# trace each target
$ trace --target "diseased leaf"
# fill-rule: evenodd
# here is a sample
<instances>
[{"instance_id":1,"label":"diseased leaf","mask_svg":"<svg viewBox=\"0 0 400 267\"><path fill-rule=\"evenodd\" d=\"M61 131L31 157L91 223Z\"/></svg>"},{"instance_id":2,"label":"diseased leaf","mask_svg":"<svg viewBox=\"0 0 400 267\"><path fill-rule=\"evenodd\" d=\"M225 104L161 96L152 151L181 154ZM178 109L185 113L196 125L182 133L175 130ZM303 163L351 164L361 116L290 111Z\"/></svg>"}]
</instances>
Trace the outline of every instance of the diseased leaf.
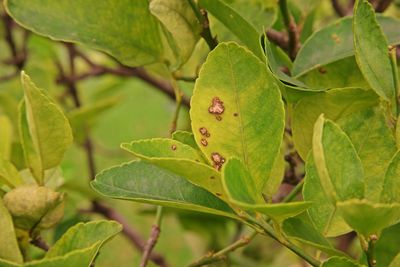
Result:
<instances>
[{"instance_id":1,"label":"diseased leaf","mask_svg":"<svg viewBox=\"0 0 400 267\"><path fill-rule=\"evenodd\" d=\"M135 161L106 170L97 175L95 180L91 184L94 189L101 194L112 198L123 199L184 209L215 214L230 217L235 217L233 211L226 203L207 191L190 183L184 178L155 166L141 161Z\"/></svg>"},{"instance_id":2,"label":"diseased leaf","mask_svg":"<svg viewBox=\"0 0 400 267\"><path fill-rule=\"evenodd\" d=\"M400 220L400 203L385 204L381 203L372 203L366 200L353 199L343 202L338 202L337 205L338 211L347 223L357 232L365 237L369 237L370 235L375 234L379 236L381 231L386 228L396 223Z\"/></svg>"},{"instance_id":3,"label":"diseased leaf","mask_svg":"<svg viewBox=\"0 0 400 267\"><path fill-rule=\"evenodd\" d=\"M23 258L20 250L18 244L16 234L14 228L13 222L11 216L6 208L3 203L2 199L0 197L0 237L1 235L0 244L0 259L8 260L14 262L19 263L23 263Z\"/></svg>"},{"instance_id":4,"label":"diseased leaf","mask_svg":"<svg viewBox=\"0 0 400 267\"><path fill-rule=\"evenodd\" d=\"M395 155L390 162L390 163L385 174L382 188L380 196L380 202L385 203L400 203L400 178L399 180L400 174L400 151L398 151Z\"/></svg>"},{"instance_id":5,"label":"diseased leaf","mask_svg":"<svg viewBox=\"0 0 400 267\"><path fill-rule=\"evenodd\" d=\"M31 170L36 180L41 184L43 183L44 171L59 165L67 148L72 144L72 132L68 121L58 106L48 97L44 91L36 87L35 85L25 73L21 73L21 78L25 96L23 106L20 110L21 128L21 137L27 163Z\"/></svg>"},{"instance_id":6,"label":"diseased leaf","mask_svg":"<svg viewBox=\"0 0 400 267\"><path fill-rule=\"evenodd\" d=\"M260 60L264 61L265 57L260 43L260 35L254 27L248 22L239 14L227 4L220 0L199 0L199 5L204 8L214 16L238 37L241 42L249 48Z\"/></svg>"},{"instance_id":7,"label":"diseased leaf","mask_svg":"<svg viewBox=\"0 0 400 267\"><path fill-rule=\"evenodd\" d=\"M292 70L292 75L298 77L311 70L328 64L348 57L354 56L353 38L352 17L348 16L338 20L331 24L312 34L302 46L294 62ZM400 20L392 17L386 17L378 14L377 19L390 45L400 44L400 37L398 33L398 29L400 26Z\"/></svg>"},{"instance_id":8,"label":"diseased leaf","mask_svg":"<svg viewBox=\"0 0 400 267\"><path fill-rule=\"evenodd\" d=\"M9 159L11 154L12 138L12 125L10 121L7 116L1 115L0 116L0 157L4 158L5 160Z\"/></svg>"},{"instance_id":9,"label":"diseased leaf","mask_svg":"<svg viewBox=\"0 0 400 267\"><path fill-rule=\"evenodd\" d=\"M96 243L98 248L106 241L118 233L122 230L122 226L120 224L113 221L95 221L87 223L79 223L69 229L50 249L45 256L47 259L65 255L71 252L91 247Z\"/></svg>"},{"instance_id":10,"label":"diseased leaf","mask_svg":"<svg viewBox=\"0 0 400 267\"><path fill-rule=\"evenodd\" d=\"M332 257L322 263L321 267L365 267L364 265L360 265L352 261L347 258L335 256L333 257Z\"/></svg>"},{"instance_id":11,"label":"diseased leaf","mask_svg":"<svg viewBox=\"0 0 400 267\"><path fill-rule=\"evenodd\" d=\"M395 94L395 86L392 74L392 69L388 52L388 43L384 34L376 19L374 8L365 0L357 0L355 4L353 23L354 43L355 57L358 65L361 71L373 90L380 96L390 102Z\"/></svg>"},{"instance_id":12,"label":"diseased leaf","mask_svg":"<svg viewBox=\"0 0 400 267\"><path fill-rule=\"evenodd\" d=\"M178 68L188 60L192 53L200 37L201 27L188 1L174 0L154 0L150 2L150 11L163 25L168 32L167 37L171 47L177 60L175 68ZM168 38L170 34L171 38Z\"/></svg>"},{"instance_id":13,"label":"diseased leaf","mask_svg":"<svg viewBox=\"0 0 400 267\"><path fill-rule=\"evenodd\" d=\"M23 0L8 0L4 2L8 12L18 23L39 34L58 40L73 42L106 52L113 56L126 65L135 66L152 63L160 60L162 55L162 49L157 20L150 14L148 0L122 1L85 1L77 3L66 0L54 1L48 0L44 1L34 0L27 5Z\"/></svg>"},{"instance_id":14,"label":"diseased leaf","mask_svg":"<svg viewBox=\"0 0 400 267\"><path fill-rule=\"evenodd\" d=\"M379 100L376 94L369 90L364 90L357 88L344 88L342 89L333 89L326 92L322 92L314 95L302 98L296 105L293 112L293 120L292 125L293 135L293 139L295 146L301 157L305 160L307 155L311 148L313 129L315 122L320 114L324 113L325 117L334 121L336 121L340 118L345 117L353 113L367 108L373 106L378 105Z\"/></svg>"},{"instance_id":15,"label":"diseased leaf","mask_svg":"<svg viewBox=\"0 0 400 267\"><path fill-rule=\"evenodd\" d=\"M284 125L284 111L279 90L279 85L272 75L261 62L247 50L233 43L220 43L209 55L201 70L195 86L194 94L191 101L191 110L192 130L198 145L209 161L216 169L220 169L227 158L235 157L242 161L254 179L257 192L261 192L267 182L280 148L282 140Z\"/></svg>"},{"instance_id":16,"label":"diseased leaf","mask_svg":"<svg viewBox=\"0 0 400 267\"><path fill-rule=\"evenodd\" d=\"M342 201L356 198L361 200L364 196L364 173L361 161L357 154L355 149L348 136L333 122L325 119L322 114L315 123L313 139L313 156L317 172L323 189L329 200L334 203L339 200Z\"/></svg>"},{"instance_id":17,"label":"diseased leaf","mask_svg":"<svg viewBox=\"0 0 400 267\"><path fill-rule=\"evenodd\" d=\"M139 158L177 174L187 179L194 184L202 187L222 198L225 199L223 192L220 175L220 173L204 163L199 151L187 145L171 139L156 138L156 139L134 141L130 143L123 143L121 147L130 152Z\"/></svg>"},{"instance_id":18,"label":"diseased leaf","mask_svg":"<svg viewBox=\"0 0 400 267\"><path fill-rule=\"evenodd\" d=\"M303 188L303 200L312 202L313 204L308 210L309 215L316 228L322 235L330 237L341 235L351 231L351 229L336 211L335 207L328 199L321 185L321 182L316 169L312 155L312 153L310 153L306 160L305 173L305 182Z\"/></svg>"},{"instance_id":19,"label":"diseased leaf","mask_svg":"<svg viewBox=\"0 0 400 267\"><path fill-rule=\"evenodd\" d=\"M365 198L374 202L379 202L380 197L387 167L393 156L396 152L396 144L393 136L392 131L389 127L382 110L378 107L374 108L369 108L339 119L337 122L348 136L351 140L362 162L365 176Z\"/></svg>"}]
</instances>

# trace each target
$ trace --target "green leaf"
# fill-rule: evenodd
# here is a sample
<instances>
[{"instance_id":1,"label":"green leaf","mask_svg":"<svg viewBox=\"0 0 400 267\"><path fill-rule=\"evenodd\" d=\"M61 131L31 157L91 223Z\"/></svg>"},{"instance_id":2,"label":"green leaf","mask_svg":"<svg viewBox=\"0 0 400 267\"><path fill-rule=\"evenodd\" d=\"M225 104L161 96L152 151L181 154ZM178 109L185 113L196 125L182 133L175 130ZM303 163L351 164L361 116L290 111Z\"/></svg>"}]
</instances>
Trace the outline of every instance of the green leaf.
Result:
<instances>
[{"instance_id":1,"label":"green leaf","mask_svg":"<svg viewBox=\"0 0 400 267\"><path fill-rule=\"evenodd\" d=\"M68 121L59 107L46 95L44 91L36 87L35 85L26 74L22 72L21 77L23 89L25 94L23 108L20 109L22 143L27 163L39 184L43 184L44 170L58 166L62 160L65 151L72 144L72 132Z\"/></svg>"},{"instance_id":2,"label":"green leaf","mask_svg":"<svg viewBox=\"0 0 400 267\"><path fill-rule=\"evenodd\" d=\"M288 218L296 216L307 210L308 208L312 206L312 202L289 202L291 203L286 203L264 204L256 204L252 205L246 204L239 204L243 209L255 211L259 212L263 214L280 223L281 223Z\"/></svg>"},{"instance_id":3,"label":"green leaf","mask_svg":"<svg viewBox=\"0 0 400 267\"><path fill-rule=\"evenodd\" d=\"M302 214L295 217L286 219L282 225L282 229L285 234L289 239L293 239L314 247L330 255L344 256L344 253L335 249L329 242L315 227L309 219L308 216L302 216Z\"/></svg>"},{"instance_id":4,"label":"green leaf","mask_svg":"<svg viewBox=\"0 0 400 267\"><path fill-rule=\"evenodd\" d=\"M395 86L388 51L388 43L384 34L376 19L374 8L365 0L357 0L355 4L353 22L354 42L355 56L359 67L361 71L373 90L380 96L388 101L391 101L395 94Z\"/></svg>"},{"instance_id":5,"label":"green leaf","mask_svg":"<svg viewBox=\"0 0 400 267\"><path fill-rule=\"evenodd\" d=\"M117 234L122 230L122 226L118 223L113 221L95 221L87 223L79 223L69 229L50 249L46 254L45 258L53 258L58 256L62 256L73 251L87 248L97 244L98 248L106 241Z\"/></svg>"},{"instance_id":6,"label":"green leaf","mask_svg":"<svg viewBox=\"0 0 400 267\"><path fill-rule=\"evenodd\" d=\"M177 141L169 139L155 138L156 139L134 141L130 143L124 143L120 146L139 158L184 177L194 184L202 187L222 198L225 199L223 192L220 175L216 170L203 163L204 161L198 150Z\"/></svg>"},{"instance_id":7,"label":"green leaf","mask_svg":"<svg viewBox=\"0 0 400 267\"><path fill-rule=\"evenodd\" d=\"M355 198L362 199L364 196L364 173L361 161L357 154L355 149L349 138L336 124L329 120L326 120L322 114L315 124L313 139L313 156L318 175L320 179L322 187L331 202L334 203L338 200L346 200Z\"/></svg>"},{"instance_id":8,"label":"green leaf","mask_svg":"<svg viewBox=\"0 0 400 267\"><path fill-rule=\"evenodd\" d=\"M348 136L351 140L362 162L365 176L365 198L373 202L379 202L380 197L385 177L385 173L388 165L396 151L396 145L392 131L389 127L382 109L378 107L374 108L369 108L352 114L344 118L340 118L337 122Z\"/></svg>"},{"instance_id":9,"label":"green leaf","mask_svg":"<svg viewBox=\"0 0 400 267\"><path fill-rule=\"evenodd\" d=\"M396 267L400 266L400 254L398 254L393 260L390 264L389 267Z\"/></svg>"},{"instance_id":10,"label":"green leaf","mask_svg":"<svg viewBox=\"0 0 400 267\"><path fill-rule=\"evenodd\" d=\"M245 49L233 43L220 43L209 55L206 62L203 66L197 79L191 103L191 110L192 130L198 145L209 161L216 169L220 169L227 158L235 157L242 161L254 179L257 191L261 193L269 177L281 145L284 127L284 111L278 83L264 65L253 55Z\"/></svg>"},{"instance_id":11,"label":"green leaf","mask_svg":"<svg viewBox=\"0 0 400 267\"><path fill-rule=\"evenodd\" d=\"M260 43L260 35L254 27L239 14L233 9L223 1L219 0L199 0L199 5L204 8L214 16L222 23L233 33L238 37L241 42L249 48L260 60L264 61L265 57Z\"/></svg>"},{"instance_id":12,"label":"green leaf","mask_svg":"<svg viewBox=\"0 0 400 267\"><path fill-rule=\"evenodd\" d=\"M305 182L303 188L303 197L305 201L309 201L314 204L308 209L308 213L317 230L325 236L336 236L344 234L351 231L351 229L336 211L335 207L328 199L321 185L321 182L316 169L312 155L312 153L310 153L306 160L305 173Z\"/></svg>"},{"instance_id":13,"label":"green leaf","mask_svg":"<svg viewBox=\"0 0 400 267\"><path fill-rule=\"evenodd\" d=\"M0 237L1 235L0 244L0 259L3 259L19 263L23 263L23 258L19 248L13 223L11 216L6 208L3 203L2 199L0 197Z\"/></svg>"},{"instance_id":14,"label":"green leaf","mask_svg":"<svg viewBox=\"0 0 400 267\"><path fill-rule=\"evenodd\" d=\"M292 70L292 75L298 77L311 70L348 57L354 56L353 38L352 21L352 17L347 16L325 27L311 35L301 48L294 62ZM400 37L398 33L398 29L400 26L400 21L396 18L377 15L377 20L382 28L388 40L389 44L394 45L400 43Z\"/></svg>"},{"instance_id":15,"label":"green leaf","mask_svg":"<svg viewBox=\"0 0 400 267\"><path fill-rule=\"evenodd\" d=\"M148 7L148 0L138 0L132 1L126 0L115 2L93 0L76 3L66 0L54 1L48 0L44 1L34 0L28 5L22 0L6 0L5 5L8 13L21 25L39 34L58 40L73 42L106 52L113 56L126 65L135 66L142 65L159 61L162 55L162 49L158 23L151 14Z\"/></svg>"},{"instance_id":16,"label":"green leaf","mask_svg":"<svg viewBox=\"0 0 400 267\"><path fill-rule=\"evenodd\" d=\"M385 203L394 203L392 202L400 203L400 179L399 181L400 173L400 151L398 151L390 162L384 177L383 186L381 192L380 198L380 202Z\"/></svg>"},{"instance_id":17,"label":"green leaf","mask_svg":"<svg viewBox=\"0 0 400 267\"><path fill-rule=\"evenodd\" d=\"M375 234L379 236L381 231L386 228L396 223L400 220L400 203L385 204L381 203L372 203L366 200L353 199L343 202L338 202L337 205L338 211L347 223L357 232L365 237L369 237L370 235Z\"/></svg>"},{"instance_id":18,"label":"green leaf","mask_svg":"<svg viewBox=\"0 0 400 267\"><path fill-rule=\"evenodd\" d=\"M270 173L270 176L265 184L263 191L264 196L268 199L272 201L272 199L276 192L278 191L284 177L285 168L285 164L286 162L284 158L285 148L285 144L282 143L282 148L281 146L280 152L275 160L274 164Z\"/></svg>"},{"instance_id":19,"label":"green leaf","mask_svg":"<svg viewBox=\"0 0 400 267\"><path fill-rule=\"evenodd\" d=\"M10 121L7 116L1 115L0 116L0 126L1 124L0 131L0 157L1 157L5 159L9 159L11 154L12 138L12 125Z\"/></svg>"},{"instance_id":20,"label":"green leaf","mask_svg":"<svg viewBox=\"0 0 400 267\"><path fill-rule=\"evenodd\" d=\"M398 237L400 233L400 224L396 224L383 230L381 235L375 244L375 248L374 250L377 263L376 267L384 267L388 266L398 253L400 253L400 248L398 244ZM364 262L366 263L366 258Z\"/></svg>"},{"instance_id":21,"label":"green leaf","mask_svg":"<svg viewBox=\"0 0 400 267\"><path fill-rule=\"evenodd\" d=\"M0 188L3 183L11 188L13 188L23 184L23 181L18 171L12 163L0 157Z\"/></svg>"},{"instance_id":22,"label":"green leaf","mask_svg":"<svg viewBox=\"0 0 400 267\"><path fill-rule=\"evenodd\" d=\"M345 88L341 89L333 89L326 92L322 92L314 95L302 98L296 105L293 112L293 120L292 125L293 135L293 139L295 146L301 157L305 160L309 151L311 150L313 129L315 122L321 113L325 114L326 118L336 121L341 117L345 117L353 113L378 104L379 100L375 93L369 90L364 90L357 88Z\"/></svg>"},{"instance_id":23,"label":"green leaf","mask_svg":"<svg viewBox=\"0 0 400 267\"><path fill-rule=\"evenodd\" d=\"M106 170L97 175L95 180L91 184L95 190L105 196L115 198L166 206L185 209L230 217L235 217L231 208L224 202L205 190L190 183L184 178L155 166L141 161L134 161L129 163Z\"/></svg>"},{"instance_id":24,"label":"green leaf","mask_svg":"<svg viewBox=\"0 0 400 267\"><path fill-rule=\"evenodd\" d=\"M177 69L189 59L200 37L201 27L188 1L176 0L153 0L150 4L150 12L161 22L168 32L167 37L172 36L168 40L176 58L177 58Z\"/></svg>"},{"instance_id":25,"label":"green leaf","mask_svg":"<svg viewBox=\"0 0 400 267\"><path fill-rule=\"evenodd\" d=\"M356 263L352 261L347 258L342 257L334 256L325 261L321 266L322 267L363 267L364 265L363 266Z\"/></svg>"},{"instance_id":26,"label":"green leaf","mask_svg":"<svg viewBox=\"0 0 400 267\"><path fill-rule=\"evenodd\" d=\"M179 131L175 131L172 135L172 139L182 143L188 145L197 150L198 149L199 149L196 143L193 133L185 131L177 130Z\"/></svg>"}]
</instances>

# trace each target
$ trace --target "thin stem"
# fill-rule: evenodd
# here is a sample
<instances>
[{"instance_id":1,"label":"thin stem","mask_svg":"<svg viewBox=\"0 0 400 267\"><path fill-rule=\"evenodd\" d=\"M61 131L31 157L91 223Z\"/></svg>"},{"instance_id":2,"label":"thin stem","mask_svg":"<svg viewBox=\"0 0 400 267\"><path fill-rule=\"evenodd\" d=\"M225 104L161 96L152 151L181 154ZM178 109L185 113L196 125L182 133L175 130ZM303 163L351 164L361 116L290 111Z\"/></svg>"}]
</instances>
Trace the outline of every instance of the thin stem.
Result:
<instances>
[{"instance_id":1,"label":"thin stem","mask_svg":"<svg viewBox=\"0 0 400 267\"><path fill-rule=\"evenodd\" d=\"M232 252L233 252L238 249L247 245L253 240L258 233L257 231L254 231L251 235L243 237L242 237L230 245L219 251L210 255L206 255L201 258L197 261L188 265L187 267L198 267L217 262L226 259L227 255Z\"/></svg>"},{"instance_id":2,"label":"thin stem","mask_svg":"<svg viewBox=\"0 0 400 267\"><path fill-rule=\"evenodd\" d=\"M207 12L203 9L199 9L198 5L193 1L195 0L186 0L188 1L200 24L202 28L202 30L200 34L201 36L206 42L210 49L211 50L213 50L218 44L218 42L216 38L212 36L209 25L209 22Z\"/></svg>"},{"instance_id":3,"label":"thin stem","mask_svg":"<svg viewBox=\"0 0 400 267\"><path fill-rule=\"evenodd\" d=\"M283 20L287 30L289 39L288 42L288 52L291 59L293 60L296 56L299 46L299 36L296 23L295 22L289 11L288 5L287 4L287 0L279 0L279 4L280 10L282 14Z\"/></svg>"},{"instance_id":4,"label":"thin stem","mask_svg":"<svg viewBox=\"0 0 400 267\"><path fill-rule=\"evenodd\" d=\"M370 267L375 267L377 262L375 258L375 244L378 239L376 235L371 235L369 238L368 243L368 247L366 251L365 252L367 257L368 265Z\"/></svg>"},{"instance_id":5,"label":"thin stem","mask_svg":"<svg viewBox=\"0 0 400 267\"><path fill-rule=\"evenodd\" d=\"M302 189L304 184L304 179L302 179L292 190L282 201L283 203L290 202L295 198Z\"/></svg>"},{"instance_id":6,"label":"thin stem","mask_svg":"<svg viewBox=\"0 0 400 267\"><path fill-rule=\"evenodd\" d=\"M397 111L397 115L399 115L400 111L400 80L398 72L397 61L397 59L396 46L389 46L389 51L391 64L393 77L394 81L395 89L395 95Z\"/></svg>"},{"instance_id":7,"label":"thin stem","mask_svg":"<svg viewBox=\"0 0 400 267\"><path fill-rule=\"evenodd\" d=\"M29 242L33 245L47 252L50 248L46 241L40 236L38 236L34 238Z\"/></svg>"},{"instance_id":8,"label":"thin stem","mask_svg":"<svg viewBox=\"0 0 400 267\"><path fill-rule=\"evenodd\" d=\"M157 209L156 218L155 222L152 227L152 231L151 232L150 237L147 242L143 253L141 262L140 267L146 267L148 263L149 259L150 254L151 255L152 251L157 243L160 234L161 228L161 227L163 208L162 206L158 206Z\"/></svg>"},{"instance_id":9,"label":"thin stem","mask_svg":"<svg viewBox=\"0 0 400 267\"><path fill-rule=\"evenodd\" d=\"M338 16L343 17L347 15L347 10L340 4L338 0L331 0L332 6L337 14Z\"/></svg>"}]
</instances>

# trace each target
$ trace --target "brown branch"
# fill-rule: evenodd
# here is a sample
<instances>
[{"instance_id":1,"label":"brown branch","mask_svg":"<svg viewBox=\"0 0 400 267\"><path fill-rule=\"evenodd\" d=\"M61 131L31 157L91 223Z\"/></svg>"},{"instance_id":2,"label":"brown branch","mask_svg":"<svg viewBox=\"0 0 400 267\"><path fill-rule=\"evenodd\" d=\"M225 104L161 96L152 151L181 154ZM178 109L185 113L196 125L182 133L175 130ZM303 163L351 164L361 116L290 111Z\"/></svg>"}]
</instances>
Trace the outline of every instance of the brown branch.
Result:
<instances>
[{"instance_id":1,"label":"brown branch","mask_svg":"<svg viewBox=\"0 0 400 267\"><path fill-rule=\"evenodd\" d=\"M339 2L338 0L331 0L332 6L338 16L343 17L347 15L348 15L348 9L344 8Z\"/></svg>"},{"instance_id":2,"label":"brown branch","mask_svg":"<svg viewBox=\"0 0 400 267\"><path fill-rule=\"evenodd\" d=\"M287 0L279 0L279 4L280 10L282 14L283 19L288 35L288 52L289 56L292 60L296 57L298 50L300 46L299 37L299 32L296 24L294 20L292 15L290 14L289 9L287 4Z\"/></svg>"},{"instance_id":3,"label":"brown branch","mask_svg":"<svg viewBox=\"0 0 400 267\"><path fill-rule=\"evenodd\" d=\"M31 244L47 252L50 248L46 241L40 236L38 236L36 237L30 241Z\"/></svg>"},{"instance_id":4,"label":"brown branch","mask_svg":"<svg viewBox=\"0 0 400 267\"><path fill-rule=\"evenodd\" d=\"M385 11L390 5L393 1L394 0L381 0L377 2L375 10L376 12L381 13Z\"/></svg>"},{"instance_id":5,"label":"brown branch","mask_svg":"<svg viewBox=\"0 0 400 267\"><path fill-rule=\"evenodd\" d=\"M287 34L277 31L273 29L271 29L266 32L266 33L268 40L273 43L277 45L281 48L285 50L289 49L288 48L288 38Z\"/></svg>"}]
</instances>

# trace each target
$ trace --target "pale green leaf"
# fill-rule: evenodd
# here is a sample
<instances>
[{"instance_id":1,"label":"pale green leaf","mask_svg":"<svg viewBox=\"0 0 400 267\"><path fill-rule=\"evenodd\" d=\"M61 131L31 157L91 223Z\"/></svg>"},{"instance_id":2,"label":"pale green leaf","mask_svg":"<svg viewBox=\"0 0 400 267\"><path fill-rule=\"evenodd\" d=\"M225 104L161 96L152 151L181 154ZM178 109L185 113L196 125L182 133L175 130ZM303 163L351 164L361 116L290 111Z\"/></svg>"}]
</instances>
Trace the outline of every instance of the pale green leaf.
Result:
<instances>
[{"instance_id":1,"label":"pale green leaf","mask_svg":"<svg viewBox=\"0 0 400 267\"><path fill-rule=\"evenodd\" d=\"M242 43L248 47L259 59L264 61L265 57L260 43L260 36L261 36L255 28L239 14L227 4L223 1L219 0L199 0L199 5L204 8L214 16L222 23L233 33L237 36Z\"/></svg>"},{"instance_id":2,"label":"pale green leaf","mask_svg":"<svg viewBox=\"0 0 400 267\"><path fill-rule=\"evenodd\" d=\"M293 113L292 129L293 131L293 139L295 146L301 157L305 160L307 155L311 148L312 144L312 139L313 129L315 122L321 113L324 113L326 118L336 121L340 118L345 117L353 113L378 104L379 100L376 94L369 90L364 90L356 88L344 88L342 89L333 89L326 92L322 92L314 95L302 98L295 106Z\"/></svg>"},{"instance_id":3,"label":"pale green leaf","mask_svg":"<svg viewBox=\"0 0 400 267\"><path fill-rule=\"evenodd\" d=\"M13 131L11 122L10 121L7 116L1 115L0 116L0 157L5 158L3 159L8 159L10 158L12 142L12 131Z\"/></svg>"},{"instance_id":4,"label":"pale green leaf","mask_svg":"<svg viewBox=\"0 0 400 267\"><path fill-rule=\"evenodd\" d=\"M0 157L0 188L2 183L12 188L16 187L23 184L23 181L18 171L12 163Z\"/></svg>"},{"instance_id":5,"label":"pale green leaf","mask_svg":"<svg viewBox=\"0 0 400 267\"><path fill-rule=\"evenodd\" d=\"M338 200L344 201L355 198L362 199L364 196L364 173L361 161L357 154L355 149L348 136L333 122L325 119L322 114L315 124L313 139L313 156L318 175L320 179L322 187L331 202L334 203Z\"/></svg>"},{"instance_id":6,"label":"pale green leaf","mask_svg":"<svg viewBox=\"0 0 400 267\"><path fill-rule=\"evenodd\" d=\"M398 151L390 162L390 163L385 174L382 188L380 196L380 202L385 203L394 203L392 202L400 203L400 151Z\"/></svg>"},{"instance_id":7,"label":"pale green leaf","mask_svg":"<svg viewBox=\"0 0 400 267\"><path fill-rule=\"evenodd\" d=\"M193 133L185 131L177 130L179 131L175 131L172 135L172 139L182 143L190 146L195 149L198 149Z\"/></svg>"},{"instance_id":8,"label":"pale green leaf","mask_svg":"<svg viewBox=\"0 0 400 267\"><path fill-rule=\"evenodd\" d=\"M91 184L95 190L105 196L119 199L123 199L165 206L215 214L230 217L235 217L233 211L226 203L207 191L190 183L184 178L155 166L141 161L135 161L106 170L97 175L95 180Z\"/></svg>"},{"instance_id":9,"label":"pale green leaf","mask_svg":"<svg viewBox=\"0 0 400 267\"><path fill-rule=\"evenodd\" d=\"M139 158L184 177L194 184L202 187L222 198L225 199L223 192L220 175L220 173L211 167L205 164L203 159L199 151L187 145L171 139L155 138L156 139L134 141L130 143L124 143L120 146Z\"/></svg>"},{"instance_id":10,"label":"pale green leaf","mask_svg":"<svg viewBox=\"0 0 400 267\"><path fill-rule=\"evenodd\" d=\"M390 264L389 267L396 267L400 266L400 254L398 254L393 260Z\"/></svg>"},{"instance_id":11,"label":"pale green leaf","mask_svg":"<svg viewBox=\"0 0 400 267\"><path fill-rule=\"evenodd\" d=\"M191 110L192 130L198 145L209 161L216 169L220 169L227 158L235 157L242 161L254 179L258 193L262 191L269 177L281 145L284 127L284 111L278 83L264 65L257 58L244 48L232 43L222 43L209 54L206 62L203 66L197 79L191 103Z\"/></svg>"},{"instance_id":12,"label":"pale green leaf","mask_svg":"<svg viewBox=\"0 0 400 267\"><path fill-rule=\"evenodd\" d=\"M279 189L280 186L284 177L285 168L285 164L286 162L284 158L285 149L285 145L283 142L281 147L280 152L275 160L274 164L270 173L270 176L266 182L263 191L263 193L267 199L272 200L272 198Z\"/></svg>"},{"instance_id":13,"label":"pale green leaf","mask_svg":"<svg viewBox=\"0 0 400 267\"><path fill-rule=\"evenodd\" d=\"M43 183L44 174L44 170L50 169L59 165L67 148L72 144L72 132L68 121L59 107L48 97L44 91L36 87L35 85L25 73L21 73L21 78L25 96L24 99L24 108L20 110L21 123L22 143L26 154L30 154L33 152L35 158L33 161L31 156L26 157L28 165L33 171L33 175L37 179L39 183Z\"/></svg>"},{"instance_id":14,"label":"pale green leaf","mask_svg":"<svg viewBox=\"0 0 400 267\"><path fill-rule=\"evenodd\" d=\"M168 32L167 39L170 33L172 38L168 39L175 56L177 59L176 68L178 68L188 60L192 53L200 37L201 27L188 1L176 0L154 0L150 2L150 11L163 25Z\"/></svg>"},{"instance_id":15,"label":"pale green leaf","mask_svg":"<svg viewBox=\"0 0 400 267\"><path fill-rule=\"evenodd\" d=\"M294 62L292 73L293 76L299 76L311 70L328 64L348 57L354 56L352 18L348 16L347 17L340 19L312 34L302 46ZM398 33L398 29L400 26L400 20L392 17L386 17L381 15L377 15L377 19L390 44L400 44L400 36Z\"/></svg>"},{"instance_id":16,"label":"pale green leaf","mask_svg":"<svg viewBox=\"0 0 400 267\"><path fill-rule=\"evenodd\" d=\"M364 265L360 265L352 261L347 258L335 256L333 257L332 257L322 263L321 267L365 267Z\"/></svg>"},{"instance_id":17,"label":"pale green leaf","mask_svg":"<svg viewBox=\"0 0 400 267\"><path fill-rule=\"evenodd\" d=\"M358 65L361 71L373 90L380 96L388 101L391 101L395 94L395 86L388 51L388 43L382 30L376 19L375 10L367 0L357 0L355 4L353 22L354 44L355 56Z\"/></svg>"},{"instance_id":18,"label":"pale green leaf","mask_svg":"<svg viewBox=\"0 0 400 267\"><path fill-rule=\"evenodd\" d=\"M335 207L328 199L321 185L321 182L316 169L311 152L307 158L305 169L305 182L303 188L303 197L305 201L309 201L314 204L308 209L308 213L312 221L319 232L328 237L341 235L351 231L351 229L345 222L341 216L336 212Z\"/></svg>"},{"instance_id":19,"label":"pale green leaf","mask_svg":"<svg viewBox=\"0 0 400 267\"><path fill-rule=\"evenodd\" d=\"M97 244L98 248L106 241L118 233L122 230L122 226L120 224L113 221L104 221L95 221L87 223L79 223L68 229L68 230L50 249L46 254L44 258L53 258L58 256L62 256L73 251L87 248Z\"/></svg>"},{"instance_id":20,"label":"pale green leaf","mask_svg":"<svg viewBox=\"0 0 400 267\"><path fill-rule=\"evenodd\" d=\"M0 244L0 259L4 259L18 263L23 263L23 258L19 248L13 223L11 216L6 208L3 203L2 199L0 197L0 237L1 235Z\"/></svg>"},{"instance_id":21,"label":"pale green leaf","mask_svg":"<svg viewBox=\"0 0 400 267\"><path fill-rule=\"evenodd\" d=\"M346 201L337 203L338 211L347 223L357 232L365 237L369 237L370 235L375 234L379 236L381 231L386 228L396 223L400 220L400 203L385 204L383 203L372 203L366 200L353 199Z\"/></svg>"},{"instance_id":22,"label":"pale green leaf","mask_svg":"<svg viewBox=\"0 0 400 267\"><path fill-rule=\"evenodd\" d=\"M123 63L132 66L142 65L159 61L162 55L162 49L157 20L150 14L148 0L97 1L93 0L76 3L66 0L54 1L48 0L44 1L34 0L27 5L23 0L8 0L4 2L8 12L18 23L39 34L58 40L74 42L109 53Z\"/></svg>"},{"instance_id":23,"label":"pale green leaf","mask_svg":"<svg viewBox=\"0 0 400 267\"><path fill-rule=\"evenodd\" d=\"M399 243L398 242L398 238L400 234L400 223L389 227L383 230L381 235L377 241L376 241L374 250L377 263L376 267L387 267L390 263L400 251ZM366 264L366 259L364 261Z\"/></svg>"},{"instance_id":24,"label":"pale green leaf","mask_svg":"<svg viewBox=\"0 0 400 267\"><path fill-rule=\"evenodd\" d=\"M385 177L385 173L388 165L396 151L396 145L392 131L389 127L385 116L380 108L376 107L377 108L370 108L360 111L339 119L337 122L349 137L353 144L362 162L365 176L365 198L378 203Z\"/></svg>"}]
</instances>

